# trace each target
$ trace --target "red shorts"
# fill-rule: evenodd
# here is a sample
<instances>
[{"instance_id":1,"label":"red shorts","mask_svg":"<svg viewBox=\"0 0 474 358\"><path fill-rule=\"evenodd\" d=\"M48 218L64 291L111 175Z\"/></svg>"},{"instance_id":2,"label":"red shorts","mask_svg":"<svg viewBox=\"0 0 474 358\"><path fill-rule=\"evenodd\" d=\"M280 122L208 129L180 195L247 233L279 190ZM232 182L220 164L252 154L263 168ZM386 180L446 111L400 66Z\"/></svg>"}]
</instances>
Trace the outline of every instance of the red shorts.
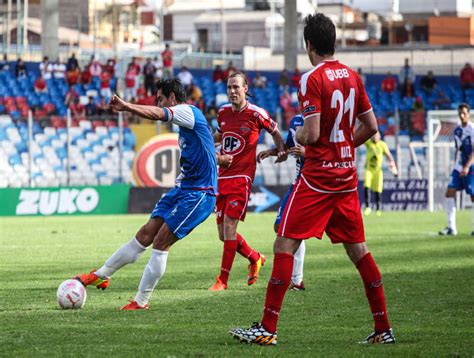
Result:
<instances>
[{"instance_id":1,"label":"red shorts","mask_svg":"<svg viewBox=\"0 0 474 358\"><path fill-rule=\"evenodd\" d=\"M246 214L249 199L252 185L250 178L244 177L239 177L235 178L218 178L218 193L216 203L216 219L218 224L222 223L225 215L237 220L244 221Z\"/></svg>"},{"instance_id":2,"label":"red shorts","mask_svg":"<svg viewBox=\"0 0 474 358\"><path fill-rule=\"evenodd\" d=\"M322 238L325 231L332 243L358 243L365 242L364 230L357 190L343 193L324 193L317 191L313 188L309 187L304 178L300 177L294 186L284 211L279 228L278 236L295 239L306 239L311 237Z\"/></svg>"}]
</instances>

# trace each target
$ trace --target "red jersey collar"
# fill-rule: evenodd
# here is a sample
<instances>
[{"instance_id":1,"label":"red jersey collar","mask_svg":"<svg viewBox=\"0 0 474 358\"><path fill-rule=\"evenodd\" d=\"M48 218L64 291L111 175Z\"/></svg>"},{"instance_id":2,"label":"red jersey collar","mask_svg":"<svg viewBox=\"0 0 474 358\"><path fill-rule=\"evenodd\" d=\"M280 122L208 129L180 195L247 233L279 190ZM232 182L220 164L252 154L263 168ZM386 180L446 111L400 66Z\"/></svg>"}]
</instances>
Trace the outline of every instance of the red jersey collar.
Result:
<instances>
[{"instance_id":1,"label":"red jersey collar","mask_svg":"<svg viewBox=\"0 0 474 358\"><path fill-rule=\"evenodd\" d=\"M233 107L231 107L232 112L235 113L240 113L247 109L248 108L250 103L248 102L250 101L246 101L246 105L241 109L237 111L234 111Z\"/></svg>"}]
</instances>

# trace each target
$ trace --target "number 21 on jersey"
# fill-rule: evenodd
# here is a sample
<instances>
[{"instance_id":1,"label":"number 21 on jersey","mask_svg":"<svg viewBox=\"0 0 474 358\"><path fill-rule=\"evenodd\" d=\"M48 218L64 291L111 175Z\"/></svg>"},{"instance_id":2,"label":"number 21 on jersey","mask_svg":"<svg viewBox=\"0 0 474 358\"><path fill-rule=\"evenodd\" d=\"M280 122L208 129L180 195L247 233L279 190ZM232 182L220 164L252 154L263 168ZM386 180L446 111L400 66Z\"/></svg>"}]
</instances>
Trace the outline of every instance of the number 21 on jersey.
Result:
<instances>
[{"instance_id":1,"label":"number 21 on jersey","mask_svg":"<svg viewBox=\"0 0 474 358\"><path fill-rule=\"evenodd\" d=\"M333 92L331 99L331 109L339 108L330 136L330 142L335 143L344 142L345 140L344 131L340 129L341 123L345 114L349 112L349 128L352 128L352 124L354 115L355 95L355 89L351 87L348 98L344 102L344 97L342 92L337 89Z\"/></svg>"}]
</instances>

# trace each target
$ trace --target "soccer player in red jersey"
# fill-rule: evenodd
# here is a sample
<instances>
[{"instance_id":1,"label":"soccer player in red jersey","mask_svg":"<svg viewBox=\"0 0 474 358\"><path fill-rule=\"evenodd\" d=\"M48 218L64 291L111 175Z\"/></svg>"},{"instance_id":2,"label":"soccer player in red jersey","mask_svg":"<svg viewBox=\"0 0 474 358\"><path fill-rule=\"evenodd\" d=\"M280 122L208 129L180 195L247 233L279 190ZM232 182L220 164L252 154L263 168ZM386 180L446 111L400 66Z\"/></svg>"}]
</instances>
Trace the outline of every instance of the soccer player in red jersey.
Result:
<instances>
[{"instance_id":1,"label":"soccer player in red jersey","mask_svg":"<svg viewBox=\"0 0 474 358\"><path fill-rule=\"evenodd\" d=\"M357 73L333 58L336 37L334 24L327 16L320 14L310 15L305 19L304 38L308 55L314 68L301 77L299 93L305 125L297 131L296 140L305 145L305 161L300 178L295 184L284 212L274 247L274 262L271 277L268 284L262 321L247 329L239 328L233 329L229 333L240 340L265 345L275 345L277 341L277 323L284 297L291 280L293 257L302 240L314 237L321 239L325 231L332 243L342 243L350 259L355 265L361 276L374 320L375 330L360 343L395 343L395 338L388 320L381 274L365 243L364 230L357 190L357 176L353 149L361 145L377 132L377 123L362 82ZM356 117L361 122L354 131Z\"/></svg>"},{"instance_id":2,"label":"soccer player in red jersey","mask_svg":"<svg viewBox=\"0 0 474 358\"><path fill-rule=\"evenodd\" d=\"M221 150L218 160L220 166L218 176L218 195L216 205L216 213L219 238L224 244L220 275L213 286L208 290L215 291L227 290L227 283L236 252L250 260L247 284L251 285L257 280L259 271L265 261L265 257L250 247L242 235L237 232L238 222L245 219L250 192L256 169L256 150L261 130L265 130L272 135L278 154L276 162L285 161L287 156L283 140L276 124L265 110L247 101L248 84L245 75L241 72L234 72L228 77L227 92L230 103L221 107L218 113L218 129L214 136L215 142L221 144Z\"/></svg>"}]
</instances>

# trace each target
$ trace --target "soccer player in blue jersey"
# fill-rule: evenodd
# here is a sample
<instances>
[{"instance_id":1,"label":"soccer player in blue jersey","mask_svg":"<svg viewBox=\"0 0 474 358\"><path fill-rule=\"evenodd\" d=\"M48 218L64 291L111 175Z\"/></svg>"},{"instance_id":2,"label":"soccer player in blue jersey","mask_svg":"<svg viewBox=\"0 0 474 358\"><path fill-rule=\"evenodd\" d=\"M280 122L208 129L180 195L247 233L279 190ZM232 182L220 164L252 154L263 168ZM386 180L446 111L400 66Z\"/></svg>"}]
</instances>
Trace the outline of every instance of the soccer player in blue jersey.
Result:
<instances>
[{"instance_id":1,"label":"soccer player in blue jersey","mask_svg":"<svg viewBox=\"0 0 474 358\"><path fill-rule=\"evenodd\" d=\"M275 234L279 232L278 231L282 216L295 182L299 178L304 161L304 156L305 150L304 146L300 145L296 142L296 130L304 125L304 121L302 115L298 114L291 119L285 144L289 154L293 155L296 159L296 175L289 188L280 205L274 225ZM303 240L294 255L294 262L291 282L289 288L291 290L298 291L305 290L305 286L303 280L303 271L305 251L305 243ZM258 154L258 161L262 160L270 156L276 156L277 152L275 148L269 150L263 151Z\"/></svg>"},{"instance_id":2,"label":"soccer player in blue jersey","mask_svg":"<svg viewBox=\"0 0 474 358\"><path fill-rule=\"evenodd\" d=\"M198 108L185 104L186 98L185 90L176 78L157 82L157 106L144 106L125 102L117 96L113 96L110 103L111 108L118 111L127 111L151 120L169 122L179 126L179 136L181 173L176 180L176 186L158 201L148 221L136 234L133 238L114 253L99 270L76 276L85 286L92 285L103 289L107 288L111 276L118 270L127 264L135 262L144 252L148 246L153 245L153 250L140 282L138 290L133 300L121 309L126 310L147 309L150 297L155 287L165 272L168 253L172 245L186 236L213 212L216 200L217 188L217 167L214 141L206 119Z\"/></svg>"},{"instance_id":3,"label":"soccer player in blue jersey","mask_svg":"<svg viewBox=\"0 0 474 358\"><path fill-rule=\"evenodd\" d=\"M446 209L448 221L448 226L439 232L440 235L457 235L456 220L456 206L455 197L456 191L464 189L467 194L471 196L471 201L474 202L474 157L473 153L474 147L474 124L470 122L470 106L466 103L461 103L458 107L458 113L461 125L455 128L454 133L455 149L455 164L451 174L451 178L446 191ZM474 235L474 206L472 212L472 228L471 235Z\"/></svg>"}]
</instances>

